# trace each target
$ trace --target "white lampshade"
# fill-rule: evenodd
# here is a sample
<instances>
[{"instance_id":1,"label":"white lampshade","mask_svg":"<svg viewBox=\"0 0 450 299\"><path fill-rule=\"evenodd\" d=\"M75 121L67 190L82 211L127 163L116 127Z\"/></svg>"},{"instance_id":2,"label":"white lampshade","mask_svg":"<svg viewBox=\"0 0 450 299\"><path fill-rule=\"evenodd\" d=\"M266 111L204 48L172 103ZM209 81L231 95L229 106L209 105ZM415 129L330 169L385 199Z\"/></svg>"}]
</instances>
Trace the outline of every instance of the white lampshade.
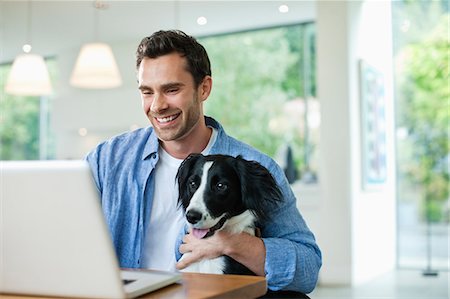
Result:
<instances>
[{"instance_id":1,"label":"white lampshade","mask_svg":"<svg viewBox=\"0 0 450 299\"><path fill-rule=\"evenodd\" d=\"M31 96L48 95L52 93L52 88L47 67L41 55L26 53L17 56L14 61L5 86L5 92L9 94Z\"/></svg>"},{"instance_id":2,"label":"white lampshade","mask_svg":"<svg viewBox=\"0 0 450 299\"><path fill-rule=\"evenodd\" d=\"M70 83L75 87L95 89L112 88L120 86L122 82L119 71L110 46L104 43L90 43L82 46L81 50L76 62L71 78Z\"/></svg>"}]
</instances>

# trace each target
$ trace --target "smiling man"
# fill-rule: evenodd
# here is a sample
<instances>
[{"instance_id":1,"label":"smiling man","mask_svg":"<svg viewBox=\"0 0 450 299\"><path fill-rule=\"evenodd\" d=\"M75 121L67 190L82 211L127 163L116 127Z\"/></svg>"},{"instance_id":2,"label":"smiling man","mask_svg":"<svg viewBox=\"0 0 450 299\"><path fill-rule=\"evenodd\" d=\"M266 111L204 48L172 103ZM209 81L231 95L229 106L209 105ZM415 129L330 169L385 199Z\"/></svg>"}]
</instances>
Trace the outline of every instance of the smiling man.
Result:
<instances>
[{"instance_id":1,"label":"smiling man","mask_svg":"<svg viewBox=\"0 0 450 299\"><path fill-rule=\"evenodd\" d=\"M175 52L155 58L144 57L141 61L138 70L138 81L144 110L161 142L161 146L173 157L183 159L193 152L201 152L206 146L210 138L212 129L207 127L203 115L203 103L209 96L212 85L211 75L206 75L201 81L197 83L187 69L185 57ZM191 142L193 140L201 141L199 143Z\"/></svg>"},{"instance_id":2,"label":"smiling man","mask_svg":"<svg viewBox=\"0 0 450 299\"><path fill-rule=\"evenodd\" d=\"M97 146L87 157L101 196L102 206L122 268L148 268L172 271L185 268L190 264L202 259L228 255L257 274L267 278L269 290L287 290L308 293L315 288L321 263L321 254L314 237L296 207L296 199L282 170L272 159L253 148L227 135L221 125L213 119L204 115L203 104L209 97L213 84L209 59L205 49L192 37L180 31L159 31L143 39L138 47L136 64L143 109L152 126L117 136ZM186 234L180 247L176 237L184 230L185 222L182 210L177 204L178 194L175 178L179 165L191 153L235 155L241 155L244 159L257 161L269 170L280 188L283 198L276 208L268 211L270 220L258 224L262 236L254 236L244 233L233 235L220 231L205 239L199 239L191 234ZM177 263L177 253L183 254L190 252L190 256Z\"/></svg>"}]
</instances>

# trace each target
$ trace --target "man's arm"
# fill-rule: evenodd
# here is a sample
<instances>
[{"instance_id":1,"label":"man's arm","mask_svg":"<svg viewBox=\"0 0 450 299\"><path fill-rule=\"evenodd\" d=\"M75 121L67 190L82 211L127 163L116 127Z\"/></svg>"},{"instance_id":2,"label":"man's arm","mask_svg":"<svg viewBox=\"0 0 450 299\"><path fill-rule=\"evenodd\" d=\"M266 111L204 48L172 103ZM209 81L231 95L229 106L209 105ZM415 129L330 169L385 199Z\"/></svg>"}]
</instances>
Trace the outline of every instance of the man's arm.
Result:
<instances>
[{"instance_id":1,"label":"man's arm","mask_svg":"<svg viewBox=\"0 0 450 299\"><path fill-rule=\"evenodd\" d=\"M185 235L183 239L183 243L179 248L180 253L184 254L185 253L190 252L190 254L177 263L177 269L183 269L192 263L202 259L211 259L219 256L226 255L241 263L257 275L261 276L265 276L264 266L265 262L265 256L266 252L264 242L259 238L246 233L236 234L232 234L222 231L218 231L212 236L205 239L198 239L190 234Z\"/></svg>"},{"instance_id":2,"label":"man's arm","mask_svg":"<svg viewBox=\"0 0 450 299\"><path fill-rule=\"evenodd\" d=\"M206 258L213 258L228 253L228 255L241 263L258 275L262 275L266 277L269 289L273 291L284 290L290 290L305 293L309 293L315 288L322 261L321 253L313 234L308 227L296 206L296 199L282 170L273 162L262 163L272 174L276 180L282 192L284 200L278 203L277 207L269 211L269 220L257 224L261 231L261 240L243 233L238 236L228 236L232 240L227 240L221 233L211 237L209 241L218 244L208 244L206 240L194 240L189 237L185 237L185 244L178 247L182 240L181 236L177 245L177 258L181 257L178 253L193 252L191 257L177 266L182 269L186 264ZM247 237L253 241L245 242ZM224 245L225 240L230 243ZM257 243L262 241L263 244Z\"/></svg>"},{"instance_id":3,"label":"man's arm","mask_svg":"<svg viewBox=\"0 0 450 299\"><path fill-rule=\"evenodd\" d=\"M261 228L262 239L243 233L232 236L224 232L217 232L209 238L200 240L188 234L178 239L177 249L177 259L182 254L189 252L193 253L177 264L177 268L181 269L194 262L202 259L213 258L226 254L244 265L258 275L265 276L268 282L269 289L274 291L283 290L291 290L304 293L308 293L313 290L317 282L319 270L321 266L321 253L311 232L296 209L295 202L281 206L275 213L271 221L265 223ZM184 244L180 244L182 239Z\"/></svg>"}]
</instances>

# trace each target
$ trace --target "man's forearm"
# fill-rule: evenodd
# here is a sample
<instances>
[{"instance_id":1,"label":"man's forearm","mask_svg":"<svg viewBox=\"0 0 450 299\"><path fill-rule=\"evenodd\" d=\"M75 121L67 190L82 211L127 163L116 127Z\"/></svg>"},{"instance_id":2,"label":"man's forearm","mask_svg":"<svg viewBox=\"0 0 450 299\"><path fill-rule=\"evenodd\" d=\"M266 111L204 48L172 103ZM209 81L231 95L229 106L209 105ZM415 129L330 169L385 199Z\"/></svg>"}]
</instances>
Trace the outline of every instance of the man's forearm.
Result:
<instances>
[{"instance_id":1,"label":"man's forearm","mask_svg":"<svg viewBox=\"0 0 450 299\"><path fill-rule=\"evenodd\" d=\"M227 245L224 249L224 254L227 255L242 264L248 268L258 276L265 276L265 262L266 252L264 242L260 238L250 235L246 233L242 233L237 235L230 235L230 242L225 243Z\"/></svg>"}]
</instances>

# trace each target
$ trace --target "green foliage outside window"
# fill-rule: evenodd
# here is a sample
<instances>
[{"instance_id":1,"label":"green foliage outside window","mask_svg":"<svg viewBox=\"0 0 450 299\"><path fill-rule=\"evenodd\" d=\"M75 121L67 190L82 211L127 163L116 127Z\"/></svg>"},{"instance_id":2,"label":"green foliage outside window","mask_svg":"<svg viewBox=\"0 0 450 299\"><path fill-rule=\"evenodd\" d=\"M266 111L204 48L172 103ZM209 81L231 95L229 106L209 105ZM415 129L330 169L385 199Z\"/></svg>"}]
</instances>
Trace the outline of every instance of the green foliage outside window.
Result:
<instances>
[{"instance_id":1,"label":"green foliage outside window","mask_svg":"<svg viewBox=\"0 0 450 299\"><path fill-rule=\"evenodd\" d=\"M41 122L40 117L43 115L48 118L48 110L41 115L41 98L36 96L25 96L9 95L4 92L4 86L11 67L9 64L0 65L0 156L0 160L38 160L42 158L49 158L53 155L54 150L51 146L51 137L50 132L46 132L47 136L46 140L50 140L46 147L47 156L43 157L40 151L41 147L40 140L41 129L40 128ZM55 70L56 66L53 59L52 61L47 61L47 65L49 69L50 75L54 77L56 72Z\"/></svg>"},{"instance_id":2,"label":"green foliage outside window","mask_svg":"<svg viewBox=\"0 0 450 299\"><path fill-rule=\"evenodd\" d=\"M450 98L449 81L449 55L450 43L448 36L449 15L445 15L427 38L420 43L411 44L404 48L403 52L406 77L402 83L403 101L402 106L403 110L398 123L407 128L409 135L409 141L412 147L412 163L406 166L405 172L411 181L422 186L425 202L424 213L430 221L440 221L444 216L444 204L449 198L449 175L448 171L450 152L448 135L450 120L449 116L450 110L449 102Z\"/></svg>"},{"instance_id":3,"label":"green foliage outside window","mask_svg":"<svg viewBox=\"0 0 450 299\"><path fill-rule=\"evenodd\" d=\"M305 94L310 97L315 95L315 80L314 61L315 57L313 24L302 24L230 34L200 38L200 42L204 45L209 54L212 64L213 86L212 94L205 104L205 114L215 117L223 124L227 133L257 148L270 156L275 156L281 147L287 144L292 148L295 163L299 171L304 170L305 158L304 126L298 126L304 122L304 116L298 115L286 114L287 102L303 100ZM304 57L308 57L307 66L309 70L304 70ZM304 55L303 50L309 51L308 55ZM305 85L305 75L309 84ZM311 145L308 150L315 150ZM309 46L306 50L305 45Z\"/></svg>"},{"instance_id":4,"label":"green foliage outside window","mask_svg":"<svg viewBox=\"0 0 450 299\"><path fill-rule=\"evenodd\" d=\"M394 42L394 48L397 58L397 68L396 78L397 92L396 96L397 106L397 126L404 132L397 142L398 180L399 200L405 202L417 201L421 211L421 219L434 222L449 221L449 164L450 160L449 133L450 118L449 53L450 46L449 33L450 18L448 1L433 1L409 0L393 2Z\"/></svg>"},{"instance_id":5,"label":"green foliage outside window","mask_svg":"<svg viewBox=\"0 0 450 299\"><path fill-rule=\"evenodd\" d=\"M40 110L39 100L34 97L24 97L12 96L4 93L4 85L6 80L2 80L1 84L0 119L0 154L1 160L26 160L39 159L39 108ZM1 78L6 79L10 69L10 65L4 65L0 67Z\"/></svg>"}]
</instances>

